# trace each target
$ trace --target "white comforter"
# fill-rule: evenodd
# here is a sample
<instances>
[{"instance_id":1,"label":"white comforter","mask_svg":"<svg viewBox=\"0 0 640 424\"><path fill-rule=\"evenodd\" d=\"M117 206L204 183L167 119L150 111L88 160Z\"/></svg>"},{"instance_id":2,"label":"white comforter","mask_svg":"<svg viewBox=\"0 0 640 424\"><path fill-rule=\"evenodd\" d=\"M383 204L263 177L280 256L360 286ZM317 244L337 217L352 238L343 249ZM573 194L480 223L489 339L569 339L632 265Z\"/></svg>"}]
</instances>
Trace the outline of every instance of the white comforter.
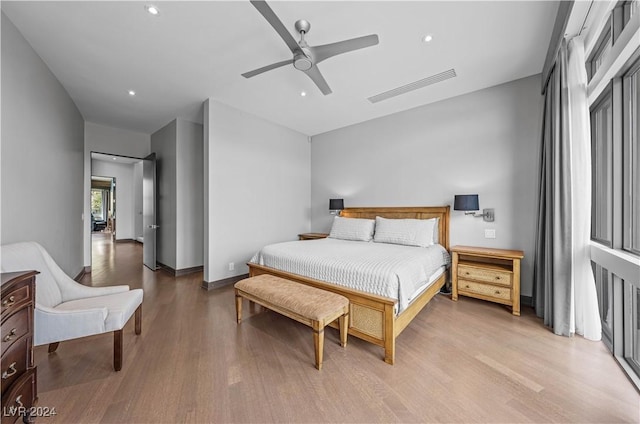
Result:
<instances>
[{"instance_id":1,"label":"white comforter","mask_svg":"<svg viewBox=\"0 0 640 424\"><path fill-rule=\"evenodd\" d=\"M254 255L250 262L332 283L398 300L398 313L405 309L416 291L424 286L435 272L449 264L450 259L446 249L440 245L435 245L425 248L382 243L343 240L328 238L317 240L294 241L268 245Z\"/></svg>"}]
</instances>

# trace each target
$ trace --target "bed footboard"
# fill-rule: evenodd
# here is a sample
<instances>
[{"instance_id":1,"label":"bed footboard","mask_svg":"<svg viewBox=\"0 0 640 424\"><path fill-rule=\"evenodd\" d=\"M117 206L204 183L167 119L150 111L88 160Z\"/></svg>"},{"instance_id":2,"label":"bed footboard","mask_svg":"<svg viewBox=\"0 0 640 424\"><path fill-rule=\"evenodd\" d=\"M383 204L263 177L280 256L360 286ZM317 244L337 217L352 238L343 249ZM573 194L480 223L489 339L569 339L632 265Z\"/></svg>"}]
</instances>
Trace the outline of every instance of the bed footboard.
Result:
<instances>
[{"instance_id":1,"label":"bed footboard","mask_svg":"<svg viewBox=\"0 0 640 424\"><path fill-rule=\"evenodd\" d=\"M250 277L262 274L273 275L340 294L348 298L350 303L348 334L384 348L384 361L390 364L394 364L395 358L395 339L428 302L440 289L446 280L446 272L442 276L407 307L400 315L396 316L394 312L394 307L397 302L393 299L363 292L295 274L248 262ZM331 326L338 329L338 325L334 322Z\"/></svg>"}]
</instances>

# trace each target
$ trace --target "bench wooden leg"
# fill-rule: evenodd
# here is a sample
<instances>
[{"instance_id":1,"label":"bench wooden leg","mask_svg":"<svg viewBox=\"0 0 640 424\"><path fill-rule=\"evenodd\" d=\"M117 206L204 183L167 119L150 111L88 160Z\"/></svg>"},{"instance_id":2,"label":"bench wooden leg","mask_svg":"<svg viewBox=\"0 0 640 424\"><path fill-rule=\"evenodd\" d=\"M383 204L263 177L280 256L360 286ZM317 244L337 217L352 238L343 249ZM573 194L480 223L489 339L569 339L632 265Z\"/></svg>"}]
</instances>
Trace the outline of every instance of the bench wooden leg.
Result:
<instances>
[{"instance_id":1,"label":"bench wooden leg","mask_svg":"<svg viewBox=\"0 0 640 424\"><path fill-rule=\"evenodd\" d=\"M315 356L317 370L321 370L322 366L323 357L324 337L324 327L320 328L321 327L318 321L312 321L312 325L314 338Z\"/></svg>"},{"instance_id":2,"label":"bench wooden leg","mask_svg":"<svg viewBox=\"0 0 640 424\"><path fill-rule=\"evenodd\" d=\"M242 315L242 302L243 298L236 291L235 298L236 313L237 321L238 324L241 323Z\"/></svg>"},{"instance_id":3,"label":"bench wooden leg","mask_svg":"<svg viewBox=\"0 0 640 424\"><path fill-rule=\"evenodd\" d=\"M139 305L135 312L135 319L134 317L135 323L135 332L136 336L141 334L142 314L142 305Z\"/></svg>"},{"instance_id":4,"label":"bench wooden leg","mask_svg":"<svg viewBox=\"0 0 640 424\"><path fill-rule=\"evenodd\" d=\"M123 347L123 329L114 331L114 367L115 371L120 371L122 367Z\"/></svg>"},{"instance_id":5,"label":"bench wooden leg","mask_svg":"<svg viewBox=\"0 0 640 424\"><path fill-rule=\"evenodd\" d=\"M53 342L55 343L50 343L48 347L48 353L52 353L56 351L59 345L59 342Z\"/></svg>"},{"instance_id":6,"label":"bench wooden leg","mask_svg":"<svg viewBox=\"0 0 640 424\"><path fill-rule=\"evenodd\" d=\"M340 342L342 347L346 347L347 343L348 330L349 320L348 321L349 315L350 314L346 313L345 314L339 317L340 338Z\"/></svg>"}]
</instances>

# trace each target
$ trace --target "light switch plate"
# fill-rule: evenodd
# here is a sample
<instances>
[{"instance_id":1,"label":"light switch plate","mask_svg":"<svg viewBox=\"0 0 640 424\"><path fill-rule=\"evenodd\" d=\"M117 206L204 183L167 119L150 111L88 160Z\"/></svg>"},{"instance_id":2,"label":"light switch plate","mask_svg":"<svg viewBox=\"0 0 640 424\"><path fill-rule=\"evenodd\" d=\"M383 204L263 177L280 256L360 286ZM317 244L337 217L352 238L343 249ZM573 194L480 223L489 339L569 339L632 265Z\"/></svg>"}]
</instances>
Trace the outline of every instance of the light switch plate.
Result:
<instances>
[{"instance_id":1,"label":"light switch plate","mask_svg":"<svg viewBox=\"0 0 640 424\"><path fill-rule=\"evenodd\" d=\"M485 234L485 238L490 239L495 239L496 237L496 230L494 229L486 229L484 230Z\"/></svg>"}]
</instances>

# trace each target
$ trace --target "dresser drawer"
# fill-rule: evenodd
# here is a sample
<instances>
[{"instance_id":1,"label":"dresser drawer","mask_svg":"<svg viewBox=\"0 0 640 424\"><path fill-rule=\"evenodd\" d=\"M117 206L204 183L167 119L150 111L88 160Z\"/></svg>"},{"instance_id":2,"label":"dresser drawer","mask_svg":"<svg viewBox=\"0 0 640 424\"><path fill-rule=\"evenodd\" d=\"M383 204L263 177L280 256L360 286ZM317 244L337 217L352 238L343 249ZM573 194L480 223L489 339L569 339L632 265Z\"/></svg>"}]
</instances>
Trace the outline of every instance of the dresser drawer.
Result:
<instances>
[{"instance_id":1,"label":"dresser drawer","mask_svg":"<svg viewBox=\"0 0 640 424\"><path fill-rule=\"evenodd\" d=\"M37 393L36 369L33 368L19 378L8 393L2 396L2 424L7 423L22 422L24 414L29 411L31 407L35 406L36 393Z\"/></svg>"},{"instance_id":2,"label":"dresser drawer","mask_svg":"<svg viewBox=\"0 0 640 424\"><path fill-rule=\"evenodd\" d=\"M1 390L4 398L4 391L25 372L29 365L30 337L23 337L15 342L2 356L0 372Z\"/></svg>"},{"instance_id":3,"label":"dresser drawer","mask_svg":"<svg viewBox=\"0 0 640 424\"><path fill-rule=\"evenodd\" d=\"M459 279L458 284L458 290L461 292L468 292L490 298L511 301L511 289L506 287L480 283Z\"/></svg>"},{"instance_id":4,"label":"dresser drawer","mask_svg":"<svg viewBox=\"0 0 640 424\"><path fill-rule=\"evenodd\" d=\"M27 308L23 308L7 318L2 324L1 331L0 330L1 337L0 342L2 355L4 355L5 351L15 343L20 338L31 333L31 327L30 310Z\"/></svg>"},{"instance_id":5,"label":"dresser drawer","mask_svg":"<svg viewBox=\"0 0 640 424\"><path fill-rule=\"evenodd\" d=\"M462 264L459 264L457 274L459 278L476 280L498 285L511 286L512 280L512 273L508 271L505 271L483 267L484 268L479 268Z\"/></svg>"},{"instance_id":6,"label":"dresser drawer","mask_svg":"<svg viewBox=\"0 0 640 424\"><path fill-rule=\"evenodd\" d=\"M31 284L25 284L6 292L2 291L1 306L1 312L2 320L32 301L31 288Z\"/></svg>"}]
</instances>

